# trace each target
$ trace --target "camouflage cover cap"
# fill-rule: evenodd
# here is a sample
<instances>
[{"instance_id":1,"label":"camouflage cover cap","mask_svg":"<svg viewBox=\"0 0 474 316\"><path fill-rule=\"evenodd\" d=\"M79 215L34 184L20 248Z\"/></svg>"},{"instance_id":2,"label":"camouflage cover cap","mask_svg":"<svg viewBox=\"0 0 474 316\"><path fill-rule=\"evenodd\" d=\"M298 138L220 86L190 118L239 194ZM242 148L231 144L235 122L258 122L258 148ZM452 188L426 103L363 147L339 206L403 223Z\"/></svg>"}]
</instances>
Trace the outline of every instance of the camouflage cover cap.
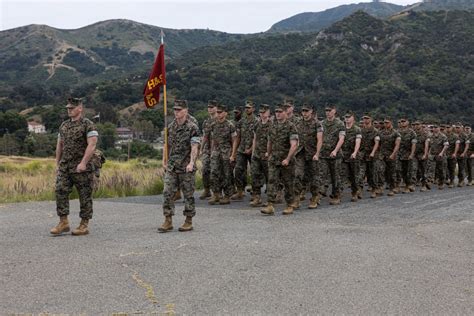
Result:
<instances>
[{"instance_id":1,"label":"camouflage cover cap","mask_svg":"<svg viewBox=\"0 0 474 316\"><path fill-rule=\"evenodd\" d=\"M261 106L260 104L259 112L262 113L267 112L265 111L270 110L270 106L267 104L262 104Z\"/></svg>"},{"instance_id":2,"label":"camouflage cover cap","mask_svg":"<svg viewBox=\"0 0 474 316\"><path fill-rule=\"evenodd\" d=\"M354 117L355 119L355 113L353 111L350 110L346 111L346 112L344 116L345 118Z\"/></svg>"},{"instance_id":3,"label":"camouflage cover cap","mask_svg":"<svg viewBox=\"0 0 474 316\"><path fill-rule=\"evenodd\" d=\"M233 111L236 112L242 112L243 110L244 109L240 106L235 106Z\"/></svg>"},{"instance_id":4,"label":"camouflage cover cap","mask_svg":"<svg viewBox=\"0 0 474 316\"><path fill-rule=\"evenodd\" d=\"M284 104L282 105L286 108L290 107L294 107L294 101L290 99L286 99L285 101L284 99Z\"/></svg>"},{"instance_id":5,"label":"camouflage cover cap","mask_svg":"<svg viewBox=\"0 0 474 316\"><path fill-rule=\"evenodd\" d=\"M384 118L383 120L384 124L386 122L392 122L392 118L388 116Z\"/></svg>"},{"instance_id":6,"label":"camouflage cover cap","mask_svg":"<svg viewBox=\"0 0 474 316\"><path fill-rule=\"evenodd\" d=\"M247 102L246 100L245 108L253 108L254 106L254 102L250 101L249 99Z\"/></svg>"},{"instance_id":7,"label":"camouflage cover cap","mask_svg":"<svg viewBox=\"0 0 474 316\"><path fill-rule=\"evenodd\" d=\"M82 98L75 98L71 97L67 99L68 104L67 102L66 108L73 108L79 105L82 105Z\"/></svg>"},{"instance_id":8,"label":"camouflage cover cap","mask_svg":"<svg viewBox=\"0 0 474 316\"><path fill-rule=\"evenodd\" d=\"M174 108L179 108L183 109L188 108L188 104L186 100L175 100L174 103Z\"/></svg>"},{"instance_id":9,"label":"camouflage cover cap","mask_svg":"<svg viewBox=\"0 0 474 316\"><path fill-rule=\"evenodd\" d=\"M217 106L217 110L224 111L222 112L227 112L227 106L222 104L218 104Z\"/></svg>"},{"instance_id":10,"label":"camouflage cover cap","mask_svg":"<svg viewBox=\"0 0 474 316\"><path fill-rule=\"evenodd\" d=\"M336 109L336 105L331 103L328 103L327 105L326 103L325 110L331 110Z\"/></svg>"},{"instance_id":11,"label":"camouflage cover cap","mask_svg":"<svg viewBox=\"0 0 474 316\"><path fill-rule=\"evenodd\" d=\"M216 107L218 104L219 103L215 100L209 100L208 103L208 107Z\"/></svg>"},{"instance_id":12,"label":"camouflage cover cap","mask_svg":"<svg viewBox=\"0 0 474 316\"><path fill-rule=\"evenodd\" d=\"M416 119L412 122L412 125L421 125L422 123L420 120Z\"/></svg>"},{"instance_id":13,"label":"camouflage cover cap","mask_svg":"<svg viewBox=\"0 0 474 316\"><path fill-rule=\"evenodd\" d=\"M280 110L278 111L282 111L286 110L286 106L280 103L278 103L277 105L276 103L275 110L275 111Z\"/></svg>"},{"instance_id":14,"label":"camouflage cover cap","mask_svg":"<svg viewBox=\"0 0 474 316\"><path fill-rule=\"evenodd\" d=\"M305 103L301 106L301 110L309 110L307 111L313 110L313 108L310 104L306 103Z\"/></svg>"},{"instance_id":15,"label":"camouflage cover cap","mask_svg":"<svg viewBox=\"0 0 474 316\"><path fill-rule=\"evenodd\" d=\"M364 113L362 118L365 119L371 119L372 117L370 113L368 112L366 112Z\"/></svg>"}]
</instances>

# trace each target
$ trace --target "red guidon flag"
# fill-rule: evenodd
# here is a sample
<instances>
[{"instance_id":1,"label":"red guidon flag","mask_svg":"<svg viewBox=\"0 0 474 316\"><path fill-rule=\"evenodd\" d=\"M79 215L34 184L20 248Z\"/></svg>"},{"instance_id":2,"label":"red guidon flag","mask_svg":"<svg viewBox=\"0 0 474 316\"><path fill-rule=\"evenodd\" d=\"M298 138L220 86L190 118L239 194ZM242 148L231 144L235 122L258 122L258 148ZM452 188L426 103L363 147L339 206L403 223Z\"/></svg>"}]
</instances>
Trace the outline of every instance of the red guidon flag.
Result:
<instances>
[{"instance_id":1,"label":"red guidon flag","mask_svg":"<svg viewBox=\"0 0 474 316\"><path fill-rule=\"evenodd\" d=\"M147 108L152 108L159 102L160 92L160 87L166 84L165 70L164 55L164 44L161 44L153 67L146 84L143 92L145 104Z\"/></svg>"}]
</instances>

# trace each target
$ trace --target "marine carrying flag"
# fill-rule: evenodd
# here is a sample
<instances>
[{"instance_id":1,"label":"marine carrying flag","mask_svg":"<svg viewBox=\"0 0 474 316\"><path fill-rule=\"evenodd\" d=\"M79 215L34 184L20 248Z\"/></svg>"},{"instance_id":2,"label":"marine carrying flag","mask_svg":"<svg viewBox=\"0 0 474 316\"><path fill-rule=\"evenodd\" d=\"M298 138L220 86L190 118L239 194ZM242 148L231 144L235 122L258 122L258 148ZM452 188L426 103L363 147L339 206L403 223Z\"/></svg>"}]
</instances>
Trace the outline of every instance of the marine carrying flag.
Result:
<instances>
[{"instance_id":1,"label":"marine carrying flag","mask_svg":"<svg viewBox=\"0 0 474 316\"><path fill-rule=\"evenodd\" d=\"M160 92L160 87L166 84L165 68L164 57L164 44L161 44L159 48L158 54L146 84L143 92L145 104L147 108L152 108L159 102Z\"/></svg>"}]
</instances>

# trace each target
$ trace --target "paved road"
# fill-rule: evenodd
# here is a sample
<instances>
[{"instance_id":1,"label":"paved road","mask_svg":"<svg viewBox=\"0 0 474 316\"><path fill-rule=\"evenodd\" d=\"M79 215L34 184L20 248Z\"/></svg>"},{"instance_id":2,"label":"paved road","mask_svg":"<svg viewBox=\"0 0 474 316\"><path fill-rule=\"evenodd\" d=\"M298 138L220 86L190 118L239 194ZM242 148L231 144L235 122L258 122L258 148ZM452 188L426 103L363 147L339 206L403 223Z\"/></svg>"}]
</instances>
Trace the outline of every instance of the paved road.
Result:
<instances>
[{"instance_id":1,"label":"paved road","mask_svg":"<svg viewBox=\"0 0 474 316\"><path fill-rule=\"evenodd\" d=\"M159 196L101 200L95 201L95 215L91 225L92 235L80 237L70 236L50 237L48 231L57 221L53 202L27 203L0 205L0 243L1 247L0 272L0 315L25 313L84 314L90 315L119 313L136 314L197 314L201 315L232 314L251 315L303 314L474 314L474 188L465 188L363 200L357 203L346 202L339 206L328 206L326 201L317 210L301 210L292 216L265 217L242 202L225 207L210 207L199 202L194 232L157 234L156 230L162 219ZM73 225L78 223L78 203L73 201ZM184 218L180 215L175 217L177 228Z\"/></svg>"}]
</instances>

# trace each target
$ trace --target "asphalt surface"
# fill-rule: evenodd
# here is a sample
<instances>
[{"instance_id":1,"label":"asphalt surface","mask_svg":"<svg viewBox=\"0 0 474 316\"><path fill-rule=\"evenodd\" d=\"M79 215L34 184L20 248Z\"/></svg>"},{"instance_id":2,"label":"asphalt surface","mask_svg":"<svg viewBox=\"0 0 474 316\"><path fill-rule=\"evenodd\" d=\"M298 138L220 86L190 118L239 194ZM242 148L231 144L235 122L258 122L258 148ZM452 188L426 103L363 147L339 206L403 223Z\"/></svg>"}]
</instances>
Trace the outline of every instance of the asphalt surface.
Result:
<instances>
[{"instance_id":1,"label":"asphalt surface","mask_svg":"<svg viewBox=\"0 0 474 316\"><path fill-rule=\"evenodd\" d=\"M258 209L248 207L248 201L235 203L227 207L210 206L198 200L193 232L181 233L176 229L185 220L181 213L184 203L178 203L173 233L157 234L157 227L163 220L160 196L96 200L90 235L78 237L67 235L51 237L48 230L57 223L54 202L7 204L0 205L0 315L19 314L107 314L268 315L329 314L404 314L474 315L474 186L374 199L365 198L357 203L349 203L347 194L341 206L329 206L326 199L317 210L301 209L291 216L281 216L282 204L274 217L261 216ZM70 219L74 228L78 223L78 201L73 201Z\"/></svg>"}]
</instances>

